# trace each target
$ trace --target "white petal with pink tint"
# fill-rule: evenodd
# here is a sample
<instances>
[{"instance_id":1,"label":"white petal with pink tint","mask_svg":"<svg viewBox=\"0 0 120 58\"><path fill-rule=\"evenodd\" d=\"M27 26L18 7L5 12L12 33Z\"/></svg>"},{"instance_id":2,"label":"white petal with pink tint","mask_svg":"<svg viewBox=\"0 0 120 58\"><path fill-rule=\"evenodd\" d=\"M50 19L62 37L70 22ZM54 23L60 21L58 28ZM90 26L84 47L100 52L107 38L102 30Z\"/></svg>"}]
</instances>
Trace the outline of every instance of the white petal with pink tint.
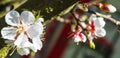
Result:
<instances>
[{"instance_id":1,"label":"white petal with pink tint","mask_svg":"<svg viewBox=\"0 0 120 58\"><path fill-rule=\"evenodd\" d=\"M86 42L86 36L85 35L81 33L81 35L79 35L79 34L74 37L74 42L81 42L79 41L83 42Z\"/></svg>"},{"instance_id":2,"label":"white petal with pink tint","mask_svg":"<svg viewBox=\"0 0 120 58\"><path fill-rule=\"evenodd\" d=\"M80 42L81 40L82 39L78 36L77 36L74 38L74 42Z\"/></svg>"}]
</instances>

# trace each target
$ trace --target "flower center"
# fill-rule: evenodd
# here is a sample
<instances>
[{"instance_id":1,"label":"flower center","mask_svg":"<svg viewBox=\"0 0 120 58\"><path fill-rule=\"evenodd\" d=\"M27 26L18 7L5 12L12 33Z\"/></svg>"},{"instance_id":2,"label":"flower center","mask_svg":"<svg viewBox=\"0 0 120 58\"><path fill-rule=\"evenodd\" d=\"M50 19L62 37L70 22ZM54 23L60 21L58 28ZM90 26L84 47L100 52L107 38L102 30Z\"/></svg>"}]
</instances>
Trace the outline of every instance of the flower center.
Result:
<instances>
[{"instance_id":1,"label":"flower center","mask_svg":"<svg viewBox=\"0 0 120 58\"><path fill-rule=\"evenodd\" d=\"M19 33L20 33L24 32L28 29L29 25L24 25L16 27L18 28L17 31Z\"/></svg>"},{"instance_id":2,"label":"flower center","mask_svg":"<svg viewBox=\"0 0 120 58\"><path fill-rule=\"evenodd\" d=\"M31 25L21 25L23 26L18 26L17 33L18 33L16 37L14 38L17 39L17 38L20 34L20 33L24 32L24 36L25 34L28 38L29 42L33 43L31 39L29 38L27 33L26 32L26 31L29 27Z\"/></svg>"},{"instance_id":3,"label":"flower center","mask_svg":"<svg viewBox=\"0 0 120 58\"><path fill-rule=\"evenodd\" d=\"M89 31L93 34L91 35L94 36L95 30L96 29L94 23L93 19L91 22L91 24L88 24L87 29Z\"/></svg>"},{"instance_id":4,"label":"flower center","mask_svg":"<svg viewBox=\"0 0 120 58\"><path fill-rule=\"evenodd\" d=\"M94 32L95 31L95 27L93 19L90 26L91 26L91 31Z\"/></svg>"},{"instance_id":5,"label":"flower center","mask_svg":"<svg viewBox=\"0 0 120 58\"><path fill-rule=\"evenodd\" d=\"M20 33L24 31L24 27L23 26L19 26L17 30L18 33Z\"/></svg>"}]
</instances>

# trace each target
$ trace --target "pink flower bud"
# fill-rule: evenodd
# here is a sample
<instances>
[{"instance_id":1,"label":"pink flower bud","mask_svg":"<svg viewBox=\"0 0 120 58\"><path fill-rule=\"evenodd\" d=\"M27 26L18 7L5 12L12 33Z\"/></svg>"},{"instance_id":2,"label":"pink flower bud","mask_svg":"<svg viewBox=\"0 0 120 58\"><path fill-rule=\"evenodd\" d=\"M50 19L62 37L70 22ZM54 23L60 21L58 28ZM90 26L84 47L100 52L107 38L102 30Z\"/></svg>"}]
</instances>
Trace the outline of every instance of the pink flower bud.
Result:
<instances>
[{"instance_id":1,"label":"pink flower bud","mask_svg":"<svg viewBox=\"0 0 120 58\"><path fill-rule=\"evenodd\" d=\"M102 10L109 13L113 13L117 10L116 9L113 5L109 4L105 4L99 3L97 6Z\"/></svg>"}]
</instances>

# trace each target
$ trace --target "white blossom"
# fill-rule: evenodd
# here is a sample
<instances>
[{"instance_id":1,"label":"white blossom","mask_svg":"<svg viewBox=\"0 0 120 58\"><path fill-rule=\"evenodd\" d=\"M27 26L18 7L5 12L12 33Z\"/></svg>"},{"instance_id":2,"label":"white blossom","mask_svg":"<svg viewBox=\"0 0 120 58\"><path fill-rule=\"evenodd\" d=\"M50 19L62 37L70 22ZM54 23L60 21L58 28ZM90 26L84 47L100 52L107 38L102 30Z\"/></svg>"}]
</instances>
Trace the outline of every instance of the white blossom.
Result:
<instances>
[{"instance_id":1,"label":"white blossom","mask_svg":"<svg viewBox=\"0 0 120 58\"><path fill-rule=\"evenodd\" d=\"M102 17L96 17L96 15L92 14L94 15L91 15L89 24L90 24L91 29L91 33L93 37L94 35L98 37L104 37L106 34L106 32L104 28L103 27L105 26L105 22Z\"/></svg>"},{"instance_id":2,"label":"white blossom","mask_svg":"<svg viewBox=\"0 0 120 58\"><path fill-rule=\"evenodd\" d=\"M5 27L1 30L1 34L4 39L12 40L14 41L14 45L17 46L18 49L17 50L20 55L28 55L30 53L30 49L34 51L35 52L37 52L38 49L39 51L42 47L42 43L40 38L41 38L43 31L43 26L41 22L45 21L42 19L44 18L40 18L34 23L35 18L34 17L32 13L28 11L23 11L21 14L21 15L16 11L11 11L7 13L5 17L5 22L9 25L11 26L9 27Z\"/></svg>"}]
</instances>

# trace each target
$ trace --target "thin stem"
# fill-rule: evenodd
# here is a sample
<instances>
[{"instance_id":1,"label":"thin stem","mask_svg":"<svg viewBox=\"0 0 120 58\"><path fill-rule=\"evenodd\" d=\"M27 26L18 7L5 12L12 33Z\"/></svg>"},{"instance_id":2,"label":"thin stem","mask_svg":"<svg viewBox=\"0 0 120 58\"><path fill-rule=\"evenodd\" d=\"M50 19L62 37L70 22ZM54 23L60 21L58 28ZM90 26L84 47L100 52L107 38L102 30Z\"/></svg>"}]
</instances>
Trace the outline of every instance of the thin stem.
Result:
<instances>
[{"instance_id":1,"label":"thin stem","mask_svg":"<svg viewBox=\"0 0 120 58\"><path fill-rule=\"evenodd\" d=\"M110 16L105 15L97 12L95 12L97 16L100 16L108 20L117 25L120 25L120 21L119 21L115 19Z\"/></svg>"},{"instance_id":2,"label":"thin stem","mask_svg":"<svg viewBox=\"0 0 120 58\"><path fill-rule=\"evenodd\" d=\"M102 1L103 0L94 0L90 1L88 4L87 2L88 7L90 7L94 5L96 5Z\"/></svg>"},{"instance_id":3,"label":"thin stem","mask_svg":"<svg viewBox=\"0 0 120 58\"><path fill-rule=\"evenodd\" d=\"M71 13L77 22L77 26L78 25L83 29L83 33L86 37L88 40L89 43L89 40L87 32L80 22L79 19L78 20L72 11L69 13Z\"/></svg>"},{"instance_id":4,"label":"thin stem","mask_svg":"<svg viewBox=\"0 0 120 58\"><path fill-rule=\"evenodd\" d=\"M17 47L15 45L13 48L13 51L9 54L10 56L13 55L13 54L15 51Z\"/></svg>"},{"instance_id":5,"label":"thin stem","mask_svg":"<svg viewBox=\"0 0 120 58\"><path fill-rule=\"evenodd\" d=\"M80 22L79 23L79 18L78 20L72 11L71 12L72 16L74 17L77 23L77 25L79 25L84 31L84 28Z\"/></svg>"}]
</instances>

